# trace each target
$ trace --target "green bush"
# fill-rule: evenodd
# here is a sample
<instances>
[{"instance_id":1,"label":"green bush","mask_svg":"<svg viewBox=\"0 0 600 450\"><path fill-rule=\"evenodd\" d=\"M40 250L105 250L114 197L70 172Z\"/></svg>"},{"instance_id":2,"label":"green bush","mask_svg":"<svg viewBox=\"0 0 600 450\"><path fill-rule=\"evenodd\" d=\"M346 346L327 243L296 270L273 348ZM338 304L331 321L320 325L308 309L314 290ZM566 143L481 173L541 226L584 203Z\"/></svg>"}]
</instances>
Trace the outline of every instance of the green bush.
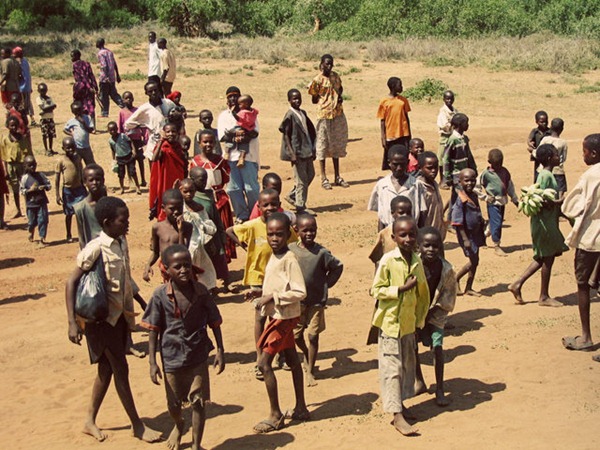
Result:
<instances>
[{"instance_id":1,"label":"green bush","mask_svg":"<svg viewBox=\"0 0 600 450\"><path fill-rule=\"evenodd\" d=\"M404 91L403 95L410 100L417 101L426 99L429 103L434 98L441 98L444 91L448 89L448 87L443 81L432 78L425 78L417 83L416 85Z\"/></svg>"}]
</instances>

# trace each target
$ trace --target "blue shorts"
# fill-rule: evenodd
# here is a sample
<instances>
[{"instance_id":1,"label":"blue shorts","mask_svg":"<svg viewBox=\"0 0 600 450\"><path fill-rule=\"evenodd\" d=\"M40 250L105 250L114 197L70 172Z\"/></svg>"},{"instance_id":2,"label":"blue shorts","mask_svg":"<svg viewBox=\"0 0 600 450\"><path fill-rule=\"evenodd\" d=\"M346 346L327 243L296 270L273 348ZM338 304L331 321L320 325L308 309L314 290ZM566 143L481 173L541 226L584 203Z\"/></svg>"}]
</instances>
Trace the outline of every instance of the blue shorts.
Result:
<instances>
[{"instance_id":1,"label":"blue shorts","mask_svg":"<svg viewBox=\"0 0 600 450\"><path fill-rule=\"evenodd\" d=\"M79 202L86 198L87 194L87 190L82 186L76 188L70 189L72 188L63 187L62 196L63 207L63 211L65 215L74 215L74 205Z\"/></svg>"},{"instance_id":2,"label":"blue shorts","mask_svg":"<svg viewBox=\"0 0 600 450\"><path fill-rule=\"evenodd\" d=\"M438 347L442 347L444 334L444 329L436 327L430 324L426 324L423 329L418 331L418 338L421 343L425 346L432 348Z\"/></svg>"}]
</instances>

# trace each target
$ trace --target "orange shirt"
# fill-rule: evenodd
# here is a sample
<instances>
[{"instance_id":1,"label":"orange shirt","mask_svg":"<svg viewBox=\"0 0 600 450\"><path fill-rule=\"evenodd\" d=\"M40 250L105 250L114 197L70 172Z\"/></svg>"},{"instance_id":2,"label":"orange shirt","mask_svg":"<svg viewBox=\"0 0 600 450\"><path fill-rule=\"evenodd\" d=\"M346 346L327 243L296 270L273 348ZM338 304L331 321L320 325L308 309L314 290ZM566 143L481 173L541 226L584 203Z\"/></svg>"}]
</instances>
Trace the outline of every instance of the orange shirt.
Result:
<instances>
[{"instance_id":1,"label":"orange shirt","mask_svg":"<svg viewBox=\"0 0 600 450\"><path fill-rule=\"evenodd\" d=\"M407 115L411 110L408 100L404 97L399 95L393 98L387 97L383 98L380 103L377 114L377 118L385 121L386 133L386 140L392 140L407 136L410 136L410 130Z\"/></svg>"}]
</instances>

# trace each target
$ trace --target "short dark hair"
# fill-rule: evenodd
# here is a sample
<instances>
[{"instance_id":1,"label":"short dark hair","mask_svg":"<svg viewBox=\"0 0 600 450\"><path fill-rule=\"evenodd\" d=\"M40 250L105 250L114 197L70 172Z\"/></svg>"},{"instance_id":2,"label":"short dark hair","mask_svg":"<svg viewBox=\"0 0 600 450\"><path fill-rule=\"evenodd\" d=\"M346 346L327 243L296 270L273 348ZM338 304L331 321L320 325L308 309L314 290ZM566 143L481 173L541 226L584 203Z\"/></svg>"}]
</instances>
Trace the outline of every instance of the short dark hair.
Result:
<instances>
[{"instance_id":1,"label":"short dark hair","mask_svg":"<svg viewBox=\"0 0 600 450\"><path fill-rule=\"evenodd\" d=\"M406 158L408 158L409 152L407 148L403 145L399 144L395 144L390 147L387 152L387 156L388 160L390 160L396 155L401 155L405 157Z\"/></svg>"},{"instance_id":2,"label":"short dark hair","mask_svg":"<svg viewBox=\"0 0 600 450\"><path fill-rule=\"evenodd\" d=\"M111 221L117 218L119 208L127 208L126 204L121 198L110 196L105 196L98 200L95 206L95 215L98 222L102 227L106 220Z\"/></svg>"},{"instance_id":3,"label":"short dark hair","mask_svg":"<svg viewBox=\"0 0 600 450\"><path fill-rule=\"evenodd\" d=\"M559 133L563 131L564 127L564 121L560 118L553 118L551 122L550 129L554 131Z\"/></svg>"},{"instance_id":4,"label":"short dark hair","mask_svg":"<svg viewBox=\"0 0 600 450\"><path fill-rule=\"evenodd\" d=\"M163 193L162 198L162 203L164 204L171 200L174 200L183 202L184 201L183 196L179 190L175 189L171 188L173 189L168 189Z\"/></svg>"},{"instance_id":5,"label":"short dark hair","mask_svg":"<svg viewBox=\"0 0 600 450\"><path fill-rule=\"evenodd\" d=\"M201 136L205 135L212 136L213 138L215 137L213 132L209 129L201 129L198 135L199 140L197 141L200 141Z\"/></svg>"},{"instance_id":6,"label":"short dark hair","mask_svg":"<svg viewBox=\"0 0 600 450\"><path fill-rule=\"evenodd\" d=\"M410 205L411 210L412 208L412 201L407 197L402 195L394 197L391 201L390 206L391 210L394 210L397 206L401 204Z\"/></svg>"},{"instance_id":7,"label":"short dark hair","mask_svg":"<svg viewBox=\"0 0 600 450\"><path fill-rule=\"evenodd\" d=\"M288 101L291 100L292 95L296 93L301 95L300 91L294 87L287 92L287 97Z\"/></svg>"},{"instance_id":8,"label":"short dark hair","mask_svg":"<svg viewBox=\"0 0 600 450\"><path fill-rule=\"evenodd\" d=\"M148 90L148 86L151 85L155 85L160 89L159 83L157 81L151 80L152 81L147 81L144 85L144 91L146 92Z\"/></svg>"},{"instance_id":9,"label":"short dark hair","mask_svg":"<svg viewBox=\"0 0 600 450\"><path fill-rule=\"evenodd\" d=\"M78 49L74 49L71 51L71 55L75 57L80 58L81 56L81 51Z\"/></svg>"},{"instance_id":10,"label":"short dark hair","mask_svg":"<svg viewBox=\"0 0 600 450\"><path fill-rule=\"evenodd\" d=\"M425 151L419 155L418 156L418 163L421 168L425 165L425 161L428 159L434 159L439 162L439 158L438 158L437 154L431 151Z\"/></svg>"},{"instance_id":11,"label":"short dark hair","mask_svg":"<svg viewBox=\"0 0 600 450\"><path fill-rule=\"evenodd\" d=\"M536 122L543 116L549 117L548 116L547 112L540 110L535 113L535 118Z\"/></svg>"},{"instance_id":12,"label":"short dark hair","mask_svg":"<svg viewBox=\"0 0 600 450\"><path fill-rule=\"evenodd\" d=\"M434 235L441 243L442 239L441 234L439 230L437 228L430 226L427 226L420 228L418 232L418 242L421 243L425 236L430 235Z\"/></svg>"},{"instance_id":13,"label":"short dark hair","mask_svg":"<svg viewBox=\"0 0 600 450\"><path fill-rule=\"evenodd\" d=\"M539 163L545 166L553 155L555 153L558 151L554 145L550 144L544 144L539 146L536 150L536 155L535 157Z\"/></svg>"},{"instance_id":14,"label":"short dark hair","mask_svg":"<svg viewBox=\"0 0 600 450\"><path fill-rule=\"evenodd\" d=\"M460 113L456 113L451 119L451 126L455 128L461 125L465 125L468 121L468 117L466 114Z\"/></svg>"},{"instance_id":15,"label":"short dark hair","mask_svg":"<svg viewBox=\"0 0 600 450\"><path fill-rule=\"evenodd\" d=\"M583 141L584 144L587 149L591 151L594 151L600 155L600 133L594 133L596 134L591 134L586 136Z\"/></svg>"},{"instance_id":16,"label":"short dark hair","mask_svg":"<svg viewBox=\"0 0 600 450\"><path fill-rule=\"evenodd\" d=\"M92 164L87 164L83 170L83 173L94 171L101 173L104 178L104 169L99 165L95 163L90 163Z\"/></svg>"},{"instance_id":17,"label":"short dark hair","mask_svg":"<svg viewBox=\"0 0 600 450\"><path fill-rule=\"evenodd\" d=\"M187 177L189 178L185 178L180 181L180 186L183 186L185 184L190 184L194 186L195 189L194 179Z\"/></svg>"},{"instance_id":18,"label":"short dark hair","mask_svg":"<svg viewBox=\"0 0 600 450\"><path fill-rule=\"evenodd\" d=\"M315 222L316 225L316 216L305 211L299 211L296 215L296 224L297 224L302 221L310 220Z\"/></svg>"},{"instance_id":19,"label":"short dark hair","mask_svg":"<svg viewBox=\"0 0 600 450\"><path fill-rule=\"evenodd\" d=\"M165 267L168 267L170 264L170 260L173 255L177 253L186 253L191 256L189 251L187 247L181 244L174 244L167 247L161 254L161 260Z\"/></svg>"},{"instance_id":20,"label":"short dark hair","mask_svg":"<svg viewBox=\"0 0 600 450\"><path fill-rule=\"evenodd\" d=\"M83 105L81 101L77 100L73 102L70 107L71 108L71 112L74 113L74 110L77 109L81 109L83 112Z\"/></svg>"},{"instance_id":21,"label":"short dark hair","mask_svg":"<svg viewBox=\"0 0 600 450\"><path fill-rule=\"evenodd\" d=\"M213 115L212 111L207 109L204 109L199 112L199 116L203 114L208 113L212 116L213 116Z\"/></svg>"},{"instance_id":22,"label":"short dark hair","mask_svg":"<svg viewBox=\"0 0 600 450\"><path fill-rule=\"evenodd\" d=\"M103 38L98 38L96 42L96 46L103 47L105 44L105 39Z\"/></svg>"},{"instance_id":23,"label":"short dark hair","mask_svg":"<svg viewBox=\"0 0 600 450\"><path fill-rule=\"evenodd\" d=\"M387 82L387 85L390 90L391 90L395 87L398 82L401 82L401 79L398 77L390 77Z\"/></svg>"},{"instance_id":24,"label":"short dark hair","mask_svg":"<svg viewBox=\"0 0 600 450\"><path fill-rule=\"evenodd\" d=\"M420 138L411 138L409 142L409 148L411 148L418 143L422 143L424 147L424 141Z\"/></svg>"},{"instance_id":25,"label":"short dark hair","mask_svg":"<svg viewBox=\"0 0 600 450\"><path fill-rule=\"evenodd\" d=\"M240 95L241 91L237 86L231 86L227 88L226 93L226 97L230 95L231 94L235 94Z\"/></svg>"},{"instance_id":26,"label":"short dark hair","mask_svg":"<svg viewBox=\"0 0 600 450\"><path fill-rule=\"evenodd\" d=\"M263 190L265 186L268 181L273 181L282 184L282 180L280 176L276 173L274 172L270 172L266 174L265 174L262 179L261 184L263 188Z\"/></svg>"},{"instance_id":27,"label":"short dark hair","mask_svg":"<svg viewBox=\"0 0 600 450\"><path fill-rule=\"evenodd\" d=\"M503 162L503 154L501 150L497 148L496 148L489 150L488 157L488 162L491 164L502 164Z\"/></svg>"},{"instance_id":28,"label":"short dark hair","mask_svg":"<svg viewBox=\"0 0 600 450\"><path fill-rule=\"evenodd\" d=\"M112 121L111 121L107 123L107 129L113 127L117 128L118 131L118 126L116 122Z\"/></svg>"},{"instance_id":29,"label":"short dark hair","mask_svg":"<svg viewBox=\"0 0 600 450\"><path fill-rule=\"evenodd\" d=\"M17 124L19 124L19 120L16 116L12 115L9 115L6 120L6 127L8 127L10 122L17 122Z\"/></svg>"},{"instance_id":30,"label":"short dark hair","mask_svg":"<svg viewBox=\"0 0 600 450\"><path fill-rule=\"evenodd\" d=\"M331 59L333 63L334 59L333 56L330 54L325 54L321 56L321 58L320 62L322 63L327 59Z\"/></svg>"},{"instance_id":31,"label":"short dark hair","mask_svg":"<svg viewBox=\"0 0 600 450\"><path fill-rule=\"evenodd\" d=\"M290 218L284 213L279 212L275 212L268 217L266 221L267 224L273 221L275 221L282 222L287 230L289 230L291 223Z\"/></svg>"},{"instance_id":32,"label":"short dark hair","mask_svg":"<svg viewBox=\"0 0 600 450\"><path fill-rule=\"evenodd\" d=\"M392 225L392 232L395 232L396 226L397 224L405 222L409 222L413 223L416 228L416 223L415 219L412 216L406 215L399 217L395 219Z\"/></svg>"}]
</instances>

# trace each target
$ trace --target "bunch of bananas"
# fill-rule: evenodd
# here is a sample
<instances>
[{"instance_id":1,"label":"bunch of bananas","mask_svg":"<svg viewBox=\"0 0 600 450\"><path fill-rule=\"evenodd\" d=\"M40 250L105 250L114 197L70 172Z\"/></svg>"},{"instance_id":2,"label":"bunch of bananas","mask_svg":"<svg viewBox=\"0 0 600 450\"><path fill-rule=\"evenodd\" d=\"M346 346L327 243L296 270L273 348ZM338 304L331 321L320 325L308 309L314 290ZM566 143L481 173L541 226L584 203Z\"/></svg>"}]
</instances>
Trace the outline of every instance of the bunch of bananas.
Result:
<instances>
[{"instance_id":1,"label":"bunch of bananas","mask_svg":"<svg viewBox=\"0 0 600 450\"><path fill-rule=\"evenodd\" d=\"M537 215L543 207L545 202L549 200L552 201L556 200L556 191L550 188L544 189L540 189L539 184L536 183L531 186L521 188L521 194L518 206L518 211L523 212L526 216L531 217Z\"/></svg>"}]
</instances>

